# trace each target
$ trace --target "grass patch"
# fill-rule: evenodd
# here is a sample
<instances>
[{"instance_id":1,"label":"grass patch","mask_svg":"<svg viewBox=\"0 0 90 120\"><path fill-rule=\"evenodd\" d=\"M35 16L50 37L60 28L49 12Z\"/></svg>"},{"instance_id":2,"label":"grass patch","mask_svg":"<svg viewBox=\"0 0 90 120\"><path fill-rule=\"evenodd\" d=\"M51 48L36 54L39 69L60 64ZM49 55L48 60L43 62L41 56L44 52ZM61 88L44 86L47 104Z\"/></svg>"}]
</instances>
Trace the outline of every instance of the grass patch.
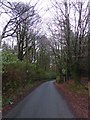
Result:
<instances>
[{"instance_id":1,"label":"grass patch","mask_svg":"<svg viewBox=\"0 0 90 120\"><path fill-rule=\"evenodd\" d=\"M88 95L88 86L87 85L75 84L67 84L66 87L68 89L71 91L81 95Z\"/></svg>"}]
</instances>

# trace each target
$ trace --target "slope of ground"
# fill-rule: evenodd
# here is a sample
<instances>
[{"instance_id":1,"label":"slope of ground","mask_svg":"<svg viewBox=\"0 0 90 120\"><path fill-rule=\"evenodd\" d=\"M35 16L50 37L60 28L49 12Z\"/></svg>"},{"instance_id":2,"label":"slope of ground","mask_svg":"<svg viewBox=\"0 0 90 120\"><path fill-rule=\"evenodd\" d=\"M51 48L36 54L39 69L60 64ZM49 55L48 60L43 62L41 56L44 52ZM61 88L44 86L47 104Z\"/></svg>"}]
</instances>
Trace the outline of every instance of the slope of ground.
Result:
<instances>
[{"instance_id":1,"label":"slope of ground","mask_svg":"<svg viewBox=\"0 0 90 120\"><path fill-rule=\"evenodd\" d=\"M74 85L72 81L72 86L70 83L66 83L60 84L54 83L59 92L62 93L62 94L68 102L72 110L77 118L88 118L88 90L82 87L79 87L78 90L76 90Z\"/></svg>"}]
</instances>

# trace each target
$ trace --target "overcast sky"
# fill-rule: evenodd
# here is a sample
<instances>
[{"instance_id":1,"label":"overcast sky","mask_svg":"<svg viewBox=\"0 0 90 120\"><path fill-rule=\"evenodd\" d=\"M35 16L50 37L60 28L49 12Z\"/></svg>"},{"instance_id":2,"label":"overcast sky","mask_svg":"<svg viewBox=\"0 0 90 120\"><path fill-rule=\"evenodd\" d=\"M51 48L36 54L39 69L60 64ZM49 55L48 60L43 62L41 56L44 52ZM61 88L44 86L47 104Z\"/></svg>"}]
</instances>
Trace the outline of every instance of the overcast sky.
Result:
<instances>
[{"instance_id":1,"label":"overcast sky","mask_svg":"<svg viewBox=\"0 0 90 120\"><path fill-rule=\"evenodd\" d=\"M42 17L43 25L43 30L46 31L47 31L46 27L45 27L48 22L50 22L48 23L52 22L52 19L54 15L54 9L52 7L51 0L8 0L8 1L13 2L11 1L20 2L21 1L27 3L31 3L31 5L33 5L38 2L37 7L36 5L36 9L39 11L39 15ZM0 33L1 33L3 28L5 25L7 21L7 16L4 14L0 16ZM87 4L88 0L70 0L70 1L74 1L72 2L77 1L85 1ZM59 2L65 1L63 0L57 0ZM72 14L71 17L73 15L73 11L71 14ZM56 1L54 0L52 0L52 1ZM69 1L69 0L66 0L68 1Z\"/></svg>"},{"instance_id":2,"label":"overcast sky","mask_svg":"<svg viewBox=\"0 0 90 120\"><path fill-rule=\"evenodd\" d=\"M53 14L52 10L53 11L52 7L51 9L51 4L50 0L7 0L11 2L12 2L16 1L14 2L20 2L21 1L25 3L31 3L31 5L35 5L36 2L37 4L35 8L39 11L39 14L42 18L43 25L44 27L49 20L49 23L52 18ZM0 33L1 33L4 26L7 22L7 20L8 20L6 15L4 14L0 16Z\"/></svg>"},{"instance_id":3,"label":"overcast sky","mask_svg":"<svg viewBox=\"0 0 90 120\"><path fill-rule=\"evenodd\" d=\"M49 23L52 18L53 14L52 10L53 11L52 7L51 9L51 4L50 0L9 0L7 1L14 2L21 2L21 1L25 3L30 3L31 5L35 5L37 3L36 7L35 7L37 11L38 9L39 14L42 18L42 24L43 22L42 26L43 28L42 29L45 34L46 30L47 32L46 25L48 22L49 20ZM1 34L3 29L5 25L8 21L8 16L6 14L2 14L1 16L0 14L0 34ZM10 41L12 40L8 41L8 42L12 43Z\"/></svg>"},{"instance_id":4,"label":"overcast sky","mask_svg":"<svg viewBox=\"0 0 90 120\"><path fill-rule=\"evenodd\" d=\"M51 1L56 1L61 2L66 0L8 0L6 0L12 2L12 1L16 2L20 2L21 1L25 3L31 3L31 5L35 5L33 4L38 3L36 6L36 8L39 12L39 14L42 18L43 19L43 23L45 23L49 21L49 23L52 18L53 18L54 14L54 8L53 10ZM1 17L0 15L0 27L1 25L3 29L3 27L4 23L5 24L7 16L6 15L2 15ZM87 3L89 0L67 0L68 1L74 1L72 2L77 1L83 1ZM1 31L2 29L0 29L0 33Z\"/></svg>"}]
</instances>

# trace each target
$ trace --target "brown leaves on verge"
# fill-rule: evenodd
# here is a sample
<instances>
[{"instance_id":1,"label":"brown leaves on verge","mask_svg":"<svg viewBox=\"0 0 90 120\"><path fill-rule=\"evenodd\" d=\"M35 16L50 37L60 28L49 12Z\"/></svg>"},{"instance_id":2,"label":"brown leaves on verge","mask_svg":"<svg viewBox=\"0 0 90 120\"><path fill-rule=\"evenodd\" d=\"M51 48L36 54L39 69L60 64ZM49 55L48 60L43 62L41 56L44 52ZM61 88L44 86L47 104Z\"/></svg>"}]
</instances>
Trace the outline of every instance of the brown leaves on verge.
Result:
<instances>
[{"instance_id":1,"label":"brown leaves on verge","mask_svg":"<svg viewBox=\"0 0 90 120\"><path fill-rule=\"evenodd\" d=\"M67 101L69 105L72 110L73 113L75 114L76 118L88 118L88 95L80 94L77 93L73 91L69 91L71 90L67 89L66 84L68 83L60 84L55 83L55 87L60 91Z\"/></svg>"}]
</instances>

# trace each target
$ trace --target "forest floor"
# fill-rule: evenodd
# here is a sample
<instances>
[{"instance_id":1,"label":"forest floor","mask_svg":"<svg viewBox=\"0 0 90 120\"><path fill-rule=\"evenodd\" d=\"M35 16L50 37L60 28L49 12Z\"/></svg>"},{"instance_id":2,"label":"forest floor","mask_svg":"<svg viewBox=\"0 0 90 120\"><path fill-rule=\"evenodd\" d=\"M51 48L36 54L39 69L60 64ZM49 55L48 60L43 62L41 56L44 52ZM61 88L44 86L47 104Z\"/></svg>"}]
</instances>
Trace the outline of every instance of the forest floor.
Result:
<instances>
[{"instance_id":1,"label":"forest floor","mask_svg":"<svg viewBox=\"0 0 90 120\"><path fill-rule=\"evenodd\" d=\"M89 104L87 103L89 103L89 99L88 94L87 84L85 85L80 85L76 86L73 80L69 80L71 81L62 84L54 83L56 88L57 88L61 95L62 94L64 96L68 103L72 111L76 117L77 118L88 118L89 116L88 117L89 113L88 115Z\"/></svg>"},{"instance_id":2,"label":"forest floor","mask_svg":"<svg viewBox=\"0 0 90 120\"><path fill-rule=\"evenodd\" d=\"M46 81L39 81L35 82L26 86L27 87L23 88L22 87L17 90L13 93L11 95L11 93L7 95L9 96L2 96L2 104L4 99L5 100L6 99L7 100L7 104L3 104L2 113L4 116L7 112L7 111L11 110L14 106L16 106L19 102L25 98L25 96L27 96L29 94L36 88L41 84Z\"/></svg>"}]
</instances>

